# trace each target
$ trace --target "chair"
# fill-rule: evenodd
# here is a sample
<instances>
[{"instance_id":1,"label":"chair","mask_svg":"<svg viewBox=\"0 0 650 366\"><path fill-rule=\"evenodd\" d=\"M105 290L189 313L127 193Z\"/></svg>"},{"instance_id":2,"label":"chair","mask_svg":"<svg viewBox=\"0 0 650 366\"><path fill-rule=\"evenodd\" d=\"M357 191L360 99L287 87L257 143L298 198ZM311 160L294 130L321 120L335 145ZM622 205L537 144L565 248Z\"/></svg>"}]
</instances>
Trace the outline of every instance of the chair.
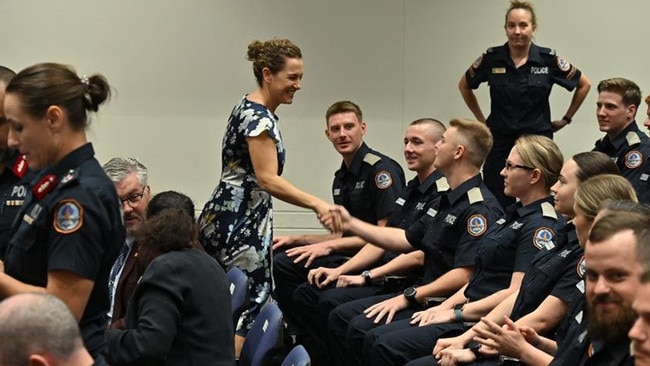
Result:
<instances>
[{"instance_id":1,"label":"chair","mask_svg":"<svg viewBox=\"0 0 650 366\"><path fill-rule=\"evenodd\" d=\"M272 301L263 306L259 314L256 316L251 328L247 334L242 348L238 365L241 366L263 366L268 365L276 350L280 348L282 341L282 332L283 326L282 313L278 306Z\"/></svg>"},{"instance_id":2,"label":"chair","mask_svg":"<svg viewBox=\"0 0 650 366\"><path fill-rule=\"evenodd\" d=\"M281 366L311 366L311 360L309 355L305 348L301 345L296 345L287 355L282 362Z\"/></svg>"},{"instance_id":3,"label":"chair","mask_svg":"<svg viewBox=\"0 0 650 366\"><path fill-rule=\"evenodd\" d=\"M240 317L244 310L248 305L249 301L248 290L249 285L247 276L243 271L236 267L232 267L227 273L227 278L230 284L231 302L233 321L233 326L236 328Z\"/></svg>"}]
</instances>

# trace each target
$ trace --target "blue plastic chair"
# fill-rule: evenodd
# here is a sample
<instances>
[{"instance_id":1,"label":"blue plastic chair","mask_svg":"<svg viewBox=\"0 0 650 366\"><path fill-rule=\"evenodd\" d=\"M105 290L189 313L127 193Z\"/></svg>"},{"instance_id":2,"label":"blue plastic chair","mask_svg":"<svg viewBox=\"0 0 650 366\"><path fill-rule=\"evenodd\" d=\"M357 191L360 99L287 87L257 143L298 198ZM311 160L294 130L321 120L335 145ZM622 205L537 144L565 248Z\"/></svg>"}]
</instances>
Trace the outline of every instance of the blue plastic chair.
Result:
<instances>
[{"instance_id":1,"label":"blue plastic chair","mask_svg":"<svg viewBox=\"0 0 650 366\"><path fill-rule=\"evenodd\" d=\"M306 349L301 345L296 345L287 355L280 366L311 366L311 360L309 355Z\"/></svg>"},{"instance_id":2,"label":"blue plastic chair","mask_svg":"<svg viewBox=\"0 0 650 366\"><path fill-rule=\"evenodd\" d=\"M230 284L231 304L233 319L233 324L236 329L240 317L244 310L248 306L249 300L249 288L248 277L243 271L236 267L232 267L227 273L227 278Z\"/></svg>"},{"instance_id":3,"label":"blue plastic chair","mask_svg":"<svg viewBox=\"0 0 650 366\"><path fill-rule=\"evenodd\" d=\"M270 360L275 354L282 344L282 336L283 322L282 313L278 306L272 301L263 306L259 314L256 316L251 328L247 334L242 348L238 365L241 366L263 366L268 365Z\"/></svg>"}]
</instances>

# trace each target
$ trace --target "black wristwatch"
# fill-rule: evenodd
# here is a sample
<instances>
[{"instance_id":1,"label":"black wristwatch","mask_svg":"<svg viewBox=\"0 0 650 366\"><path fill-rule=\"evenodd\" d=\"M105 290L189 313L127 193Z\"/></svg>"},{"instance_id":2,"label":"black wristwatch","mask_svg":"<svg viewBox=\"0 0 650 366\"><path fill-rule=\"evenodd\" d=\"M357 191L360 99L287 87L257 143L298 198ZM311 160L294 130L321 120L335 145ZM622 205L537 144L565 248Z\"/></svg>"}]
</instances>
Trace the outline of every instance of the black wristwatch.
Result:
<instances>
[{"instance_id":1,"label":"black wristwatch","mask_svg":"<svg viewBox=\"0 0 650 366\"><path fill-rule=\"evenodd\" d=\"M366 286L371 285L372 281L371 274L370 270L364 270L361 274L361 275L364 279L365 283Z\"/></svg>"},{"instance_id":2,"label":"black wristwatch","mask_svg":"<svg viewBox=\"0 0 650 366\"><path fill-rule=\"evenodd\" d=\"M467 347L475 356L477 360L480 360L484 358L484 355L479 351L482 345L482 344L476 341L471 341L468 345Z\"/></svg>"},{"instance_id":3,"label":"black wristwatch","mask_svg":"<svg viewBox=\"0 0 650 366\"><path fill-rule=\"evenodd\" d=\"M406 288L403 293L404 297L406 298L408 302L411 307L418 307L421 305L417 302L416 298L417 290L416 288L411 286L411 287Z\"/></svg>"}]
</instances>

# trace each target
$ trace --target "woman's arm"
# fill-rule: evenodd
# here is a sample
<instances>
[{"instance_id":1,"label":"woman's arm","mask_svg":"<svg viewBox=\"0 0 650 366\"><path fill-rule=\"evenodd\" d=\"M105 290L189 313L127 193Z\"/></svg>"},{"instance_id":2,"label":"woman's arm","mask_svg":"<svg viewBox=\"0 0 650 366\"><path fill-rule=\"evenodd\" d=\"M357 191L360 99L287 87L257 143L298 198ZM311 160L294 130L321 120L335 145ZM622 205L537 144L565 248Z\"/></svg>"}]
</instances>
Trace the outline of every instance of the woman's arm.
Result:
<instances>
[{"instance_id":1,"label":"woman's arm","mask_svg":"<svg viewBox=\"0 0 650 366\"><path fill-rule=\"evenodd\" d=\"M318 214L325 214L331 205L320 199L297 188L285 179L278 175L278 167L277 154L274 140L265 132L260 135L255 137L247 137L249 152L256 177L259 185L263 189L274 197L291 204L307 208L314 210Z\"/></svg>"},{"instance_id":2,"label":"woman's arm","mask_svg":"<svg viewBox=\"0 0 650 366\"><path fill-rule=\"evenodd\" d=\"M477 321L491 311L509 296L519 290L524 274L524 272L514 272L511 277L511 282L509 287L496 292L480 300L466 304L462 312L463 320L468 321Z\"/></svg>"},{"instance_id":3,"label":"woman's arm","mask_svg":"<svg viewBox=\"0 0 650 366\"><path fill-rule=\"evenodd\" d=\"M467 106L474 115L478 121L485 123L486 121L475 94L474 93L467 83L464 73L459 82L458 86L461 94Z\"/></svg>"}]
</instances>

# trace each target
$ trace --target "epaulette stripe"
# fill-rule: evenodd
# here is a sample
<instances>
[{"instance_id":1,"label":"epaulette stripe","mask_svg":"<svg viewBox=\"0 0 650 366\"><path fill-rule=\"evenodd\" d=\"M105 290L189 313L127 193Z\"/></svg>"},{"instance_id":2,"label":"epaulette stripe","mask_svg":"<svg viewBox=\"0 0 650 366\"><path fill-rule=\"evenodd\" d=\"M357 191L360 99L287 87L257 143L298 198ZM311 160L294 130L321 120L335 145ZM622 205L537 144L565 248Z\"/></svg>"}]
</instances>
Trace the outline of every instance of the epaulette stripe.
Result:
<instances>
[{"instance_id":1,"label":"epaulette stripe","mask_svg":"<svg viewBox=\"0 0 650 366\"><path fill-rule=\"evenodd\" d=\"M542 213L543 216L555 219L557 219L557 214L554 208L551 204L547 202L543 202L541 205Z\"/></svg>"},{"instance_id":2,"label":"epaulette stripe","mask_svg":"<svg viewBox=\"0 0 650 366\"><path fill-rule=\"evenodd\" d=\"M375 165L377 162L381 160L381 157L373 153L369 152L364 156L364 157L363 161L371 165Z\"/></svg>"},{"instance_id":3,"label":"epaulette stripe","mask_svg":"<svg viewBox=\"0 0 650 366\"><path fill-rule=\"evenodd\" d=\"M468 199L470 204L473 204L477 202L482 202L484 199L481 191L479 187L474 187L467 192Z\"/></svg>"}]
</instances>

